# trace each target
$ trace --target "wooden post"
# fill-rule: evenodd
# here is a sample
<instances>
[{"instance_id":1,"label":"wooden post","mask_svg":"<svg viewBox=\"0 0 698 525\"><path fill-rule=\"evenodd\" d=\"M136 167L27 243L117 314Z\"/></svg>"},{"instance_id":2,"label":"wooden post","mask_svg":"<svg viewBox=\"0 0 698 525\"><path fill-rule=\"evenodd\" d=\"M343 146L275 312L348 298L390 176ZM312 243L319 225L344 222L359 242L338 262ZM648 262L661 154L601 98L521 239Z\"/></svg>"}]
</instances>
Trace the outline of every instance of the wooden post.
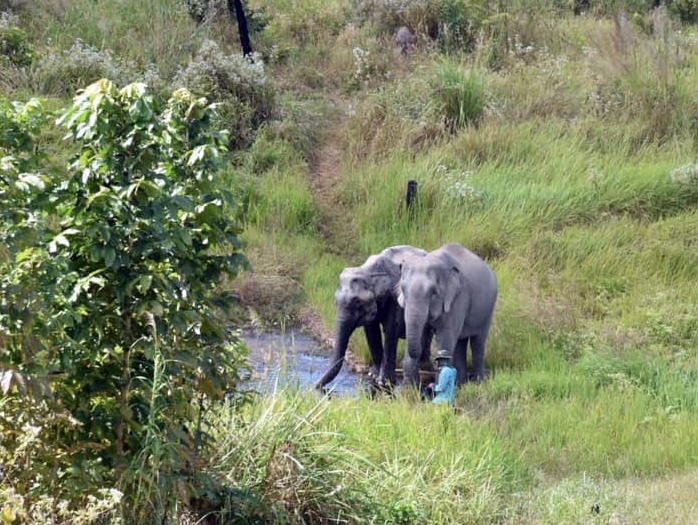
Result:
<instances>
[{"instance_id":1,"label":"wooden post","mask_svg":"<svg viewBox=\"0 0 698 525\"><path fill-rule=\"evenodd\" d=\"M242 0L227 0L227 5L230 16L235 16L237 21L238 29L243 56L248 57L252 54L252 49L250 41L248 28L242 2Z\"/></svg>"},{"instance_id":2,"label":"wooden post","mask_svg":"<svg viewBox=\"0 0 698 525\"><path fill-rule=\"evenodd\" d=\"M407 182L406 203L406 208L408 212L413 210L413 206L417 196L417 189L418 185L416 180L411 180Z\"/></svg>"}]
</instances>

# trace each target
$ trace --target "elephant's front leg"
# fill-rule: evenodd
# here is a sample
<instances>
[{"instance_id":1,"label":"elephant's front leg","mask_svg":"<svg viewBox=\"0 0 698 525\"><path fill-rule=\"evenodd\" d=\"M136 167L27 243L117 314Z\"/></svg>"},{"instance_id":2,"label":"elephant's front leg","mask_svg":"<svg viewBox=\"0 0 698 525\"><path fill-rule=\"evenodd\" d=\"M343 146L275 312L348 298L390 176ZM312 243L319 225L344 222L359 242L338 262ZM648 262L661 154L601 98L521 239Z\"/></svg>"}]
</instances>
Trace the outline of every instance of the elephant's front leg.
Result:
<instances>
[{"instance_id":1,"label":"elephant's front leg","mask_svg":"<svg viewBox=\"0 0 698 525\"><path fill-rule=\"evenodd\" d=\"M364 330L372 362L368 376L374 379L379 377L384 357L384 353L380 325L378 322L373 322L364 326Z\"/></svg>"},{"instance_id":2,"label":"elephant's front leg","mask_svg":"<svg viewBox=\"0 0 698 525\"><path fill-rule=\"evenodd\" d=\"M455 335L452 330L446 329L437 329L435 333L436 342L437 346L437 351L444 351L448 352L451 356L453 361L455 347L456 349L457 339Z\"/></svg>"}]
</instances>

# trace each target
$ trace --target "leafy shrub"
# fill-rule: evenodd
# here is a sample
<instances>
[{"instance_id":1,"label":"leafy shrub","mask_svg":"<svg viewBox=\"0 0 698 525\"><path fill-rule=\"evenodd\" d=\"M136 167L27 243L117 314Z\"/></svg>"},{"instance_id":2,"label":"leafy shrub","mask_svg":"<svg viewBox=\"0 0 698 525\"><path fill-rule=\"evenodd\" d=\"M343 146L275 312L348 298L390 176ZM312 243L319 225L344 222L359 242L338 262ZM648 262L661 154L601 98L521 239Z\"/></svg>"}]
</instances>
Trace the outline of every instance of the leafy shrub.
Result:
<instances>
[{"instance_id":1,"label":"leafy shrub","mask_svg":"<svg viewBox=\"0 0 698 525\"><path fill-rule=\"evenodd\" d=\"M184 0L184 5L188 13L195 22L200 23L204 21L208 17L218 13L225 8L223 0Z\"/></svg>"},{"instance_id":2,"label":"leafy shrub","mask_svg":"<svg viewBox=\"0 0 698 525\"><path fill-rule=\"evenodd\" d=\"M65 473L60 483L85 487L123 483L130 504L123 507L136 523L145 515L163 520L180 498L194 498L196 489L189 485L186 494L174 489L177 479L195 479L196 453L208 444L200 415L237 383L245 353L234 334L227 332L224 310L234 298L216 286L222 276L235 276L247 263L239 248L231 193L219 188L219 174L226 149L226 135L213 127L219 122L214 106L181 88L165 104L148 94L144 84L130 84L121 89L103 79L83 90L59 120L79 149L66 173L44 174L28 160L23 165L35 168L29 173L21 172L21 158L32 144L17 133L4 133L19 142L8 141L0 178L0 192L5 196L0 240L11 256L0 259L0 358L2 377L14 381L4 394L21 396L23 385L37 385L32 397L55 400L50 407L73 425L55 417L51 424L53 443L58 450L71 450L55 459L55 467Z\"/></svg>"},{"instance_id":3,"label":"leafy shrub","mask_svg":"<svg viewBox=\"0 0 698 525\"><path fill-rule=\"evenodd\" d=\"M64 476L53 475L66 460L66 452L56 448L54 438L56 432L69 431L78 424L64 412L56 412L55 407L45 401L37 401L11 381L7 381L8 374L5 370L0 393L0 478L0 519L4 524L25 523L106 524L119 522L116 518L123 493L114 488L100 484L87 486L77 483L67 484L63 482ZM92 465L93 474L97 465ZM98 481L93 477L92 482Z\"/></svg>"},{"instance_id":4,"label":"leafy shrub","mask_svg":"<svg viewBox=\"0 0 698 525\"><path fill-rule=\"evenodd\" d=\"M670 12L677 17L683 22L694 24L698 22L698 0L671 0L666 3Z\"/></svg>"},{"instance_id":5,"label":"leafy shrub","mask_svg":"<svg viewBox=\"0 0 698 525\"><path fill-rule=\"evenodd\" d=\"M654 1L652 0L599 0L590 2L591 12L597 15L604 16L615 16L618 12L623 11L627 13L645 12L653 7Z\"/></svg>"},{"instance_id":6,"label":"leafy shrub","mask_svg":"<svg viewBox=\"0 0 698 525\"><path fill-rule=\"evenodd\" d=\"M698 162L693 162L679 167L672 170L670 174L671 180L680 185L698 188Z\"/></svg>"},{"instance_id":7,"label":"leafy shrub","mask_svg":"<svg viewBox=\"0 0 698 525\"><path fill-rule=\"evenodd\" d=\"M685 42L680 42L665 8L656 8L652 14L652 38L642 37L624 13L616 14L613 29L601 38L597 49L588 49L590 78L594 80L595 87L590 98L593 107L599 115L610 120L633 120L638 123L642 141L662 141L675 132L694 127L695 104L686 74Z\"/></svg>"},{"instance_id":8,"label":"leafy shrub","mask_svg":"<svg viewBox=\"0 0 698 525\"><path fill-rule=\"evenodd\" d=\"M358 46L355 46L352 50L354 61L354 73L348 85L354 89L359 89L363 87L368 87L384 81L389 75L389 64L385 61L386 55L379 50L372 50Z\"/></svg>"},{"instance_id":9,"label":"leafy shrub","mask_svg":"<svg viewBox=\"0 0 698 525\"><path fill-rule=\"evenodd\" d=\"M18 18L3 12L0 16L0 55L4 56L10 64L20 67L29 65L32 61L34 56L34 51L32 46L25 31L18 26Z\"/></svg>"},{"instance_id":10,"label":"leafy shrub","mask_svg":"<svg viewBox=\"0 0 698 525\"><path fill-rule=\"evenodd\" d=\"M454 204L461 203L468 206L474 205L483 198L481 193L471 182L473 172L468 170L456 169L439 163L434 170L434 178L436 183L440 186L445 194Z\"/></svg>"},{"instance_id":11,"label":"leafy shrub","mask_svg":"<svg viewBox=\"0 0 698 525\"><path fill-rule=\"evenodd\" d=\"M443 0L440 13L441 21L438 39L439 47L446 52L472 51L474 48L477 34L478 26L476 19L470 16L465 2L461 0Z\"/></svg>"},{"instance_id":12,"label":"leafy shrub","mask_svg":"<svg viewBox=\"0 0 698 525\"><path fill-rule=\"evenodd\" d=\"M101 51L79 39L77 39L69 49L43 56L38 62L35 74L35 84L40 93L48 95L63 95L75 93L79 89L101 78L109 78L116 84L122 86L133 80L135 75L131 68L124 62L115 57L112 51L107 49Z\"/></svg>"},{"instance_id":13,"label":"leafy shrub","mask_svg":"<svg viewBox=\"0 0 698 525\"><path fill-rule=\"evenodd\" d=\"M238 54L229 55L223 52L215 42L207 40L202 45L195 58L184 69L180 69L173 80L174 87L186 86L194 92L220 102L220 112L230 131L231 146L241 148L253 142L255 132L263 123L271 117L274 109L274 92L268 80L261 57L256 54L248 58Z\"/></svg>"},{"instance_id":14,"label":"leafy shrub","mask_svg":"<svg viewBox=\"0 0 698 525\"><path fill-rule=\"evenodd\" d=\"M184 5L189 15L195 22L200 23L216 18L225 18L230 15L227 0L184 0ZM243 6L248 32L252 35L263 31L270 19L267 15L264 7L254 8L248 5L249 2L243 1Z\"/></svg>"}]
</instances>

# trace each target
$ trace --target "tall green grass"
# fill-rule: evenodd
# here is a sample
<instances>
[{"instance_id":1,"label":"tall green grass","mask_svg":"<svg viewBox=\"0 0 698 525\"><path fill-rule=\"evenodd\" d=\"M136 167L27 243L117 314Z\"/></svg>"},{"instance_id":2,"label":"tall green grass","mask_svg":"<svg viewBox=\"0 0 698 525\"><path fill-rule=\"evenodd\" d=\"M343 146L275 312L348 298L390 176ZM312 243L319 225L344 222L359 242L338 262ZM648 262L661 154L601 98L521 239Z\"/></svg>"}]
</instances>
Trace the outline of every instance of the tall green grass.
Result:
<instances>
[{"instance_id":1,"label":"tall green grass","mask_svg":"<svg viewBox=\"0 0 698 525\"><path fill-rule=\"evenodd\" d=\"M266 511L267 515L284 506L292 512L298 505L298 514L328 519L347 519L351 522L414 523L480 523L495 520L500 514L505 496L527 479L528 474L517 450L479 425L473 425L447 408L435 411L437 407L417 406L407 400L370 403L365 399L337 399L330 402L291 391L278 392L241 416L230 414L214 426L220 431L221 454L211 459L212 472L239 488L266 487L264 497L274 497L275 504ZM259 447L269 453L259 455Z\"/></svg>"}]
</instances>

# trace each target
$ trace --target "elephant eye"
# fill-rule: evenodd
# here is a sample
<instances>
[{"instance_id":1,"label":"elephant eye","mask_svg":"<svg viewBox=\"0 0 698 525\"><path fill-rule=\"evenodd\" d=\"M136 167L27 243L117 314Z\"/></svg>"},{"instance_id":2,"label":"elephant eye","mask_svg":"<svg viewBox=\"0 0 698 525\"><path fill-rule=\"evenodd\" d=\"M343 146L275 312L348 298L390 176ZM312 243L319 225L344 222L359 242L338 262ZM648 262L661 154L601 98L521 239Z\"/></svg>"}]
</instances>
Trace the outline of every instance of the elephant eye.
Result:
<instances>
[{"instance_id":1,"label":"elephant eye","mask_svg":"<svg viewBox=\"0 0 698 525\"><path fill-rule=\"evenodd\" d=\"M351 300L350 305L352 309L358 309L363 308L364 302L360 297L354 296Z\"/></svg>"}]
</instances>

